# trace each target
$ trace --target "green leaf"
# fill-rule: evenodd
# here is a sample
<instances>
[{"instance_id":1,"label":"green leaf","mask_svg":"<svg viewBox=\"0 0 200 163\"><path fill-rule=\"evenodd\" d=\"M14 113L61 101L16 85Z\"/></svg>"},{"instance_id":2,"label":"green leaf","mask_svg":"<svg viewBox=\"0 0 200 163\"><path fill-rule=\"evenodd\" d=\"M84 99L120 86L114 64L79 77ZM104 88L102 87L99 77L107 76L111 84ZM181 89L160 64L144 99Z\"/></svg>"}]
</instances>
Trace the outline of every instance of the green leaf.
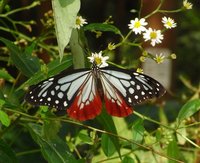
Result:
<instances>
[{"instance_id":1,"label":"green leaf","mask_svg":"<svg viewBox=\"0 0 200 163\"><path fill-rule=\"evenodd\" d=\"M122 159L122 163L134 163L134 161L131 157L125 156L123 160Z\"/></svg>"},{"instance_id":2,"label":"green leaf","mask_svg":"<svg viewBox=\"0 0 200 163\"><path fill-rule=\"evenodd\" d=\"M16 156L12 149L9 147L7 143L6 143L2 140L0 140L0 162L3 163L18 163L17 157Z\"/></svg>"},{"instance_id":3,"label":"green leaf","mask_svg":"<svg viewBox=\"0 0 200 163\"><path fill-rule=\"evenodd\" d=\"M133 140L138 143L141 143L144 137L145 128L142 126L144 126L143 124L143 120L141 119L139 119L135 121L132 126L132 130ZM132 149L134 149L138 147L137 145L133 144L132 145Z\"/></svg>"},{"instance_id":4,"label":"green leaf","mask_svg":"<svg viewBox=\"0 0 200 163\"><path fill-rule=\"evenodd\" d=\"M28 66L29 64L29 67L34 73L38 71L40 68L41 64L38 57L34 56L32 56L33 51L35 48L36 44L34 41L30 46L26 47L24 52L23 52L22 56L25 56L25 61ZM29 75L28 77L30 77Z\"/></svg>"},{"instance_id":5,"label":"green leaf","mask_svg":"<svg viewBox=\"0 0 200 163\"><path fill-rule=\"evenodd\" d=\"M30 77L40 68L39 59L35 57L28 55L27 55L21 51L18 47L11 42L11 41L4 38L0 37L0 39L7 47L10 51L10 56L12 60L15 65L25 76Z\"/></svg>"},{"instance_id":6,"label":"green leaf","mask_svg":"<svg viewBox=\"0 0 200 163\"><path fill-rule=\"evenodd\" d=\"M67 45L69 42L71 35L72 30L75 26L76 18L78 11L79 13L80 5L80 0L52 0L52 6L54 14L55 23L55 27L57 39L59 51L60 58L62 59L63 57L64 49Z\"/></svg>"},{"instance_id":7,"label":"green leaf","mask_svg":"<svg viewBox=\"0 0 200 163\"><path fill-rule=\"evenodd\" d=\"M105 131L110 132L117 135L117 131L113 120L111 116L106 113L105 109L102 109L102 113L98 116L96 118L101 125L103 126L104 130L107 130ZM120 158L121 158L120 148L119 139L116 137L109 135L109 136L115 147L118 153Z\"/></svg>"},{"instance_id":8,"label":"green leaf","mask_svg":"<svg viewBox=\"0 0 200 163\"><path fill-rule=\"evenodd\" d=\"M1 109L0 112L0 120L3 125L7 127L9 126L11 122L8 115L7 116L6 112L2 111Z\"/></svg>"},{"instance_id":9,"label":"green leaf","mask_svg":"<svg viewBox=\"0 0 200 163\"><path fill-rule=\"evenodd\" d=\"M0 72L0 78L2 78L10 82L14 82L15 79L4 69L1 69Z\"/></svg>"},{"instance_id":10,"label":"green leaf","mask_svg":"<svg viewBox=\"0 0 200 163\"><path fill-rule=\"evenodd\" d=\"M177 159L177 160L180 159L180 152L176 141L173 139L174 140L170 142L167 148L167 155L172 158ZM177 161L174 161L169 159L168 162L169 163L177 163Z\"/></svg>"},{"instance_id":11,"label":"green leaf","mask_svg":"<svg viewBox=\"0 0 200 163\"><path fill-rule=\"evenodd\" d=\"M41 150L42 153L45 159L50 163L72 163L70 162L76 163L77 161L73 156L69 150L69 149L66 143L61 139L57 136L56 138L52 139L47 139L43 136L42 131L42 126L38 124L29 123L27 126L28 129L32 137L36 143L40 146ZM52 130L54 130L53 127Z\"/></svg>"},{"instance_id":12,"label":"green leaf","mask_svg":"<svg viewBox=\"0 0 200 163\"><path fill-rule=\"evenodd\" d=\"M116 149L112 141L108 135L106 134L102 134L101 139L101 144L104 154L108 157L112 156L115 152L116 150Z\"/></svg>"},{"instance_id":13,"label":"green leaf","mask_svg":"<svg viewBox=\"0 0 200 163\"><path fill-rule=\"evenodd\" d=\"M88 136L88 134L87 130L81 130L78 134L78 136L83 143L92 144L92 140L90 136Z\"/></svg>"},{"instance_id":14,"label":"green leaf","mask_svg":"<svg viewBox=\"0 0 200 163\"><path fill-rule=\"evenodd\" d=\"M81 35L85 35L80 32L81 31L83 30L78 30L80 31L73 29L75 30L72 30L71 38L70 40L70 44L71 52L73 56L73 65L75 69L84 68L85 68L84 53L83 49L84 45L83 43L83 39L81 38L85 37Z\"/></svg>"},{"instance_id":15,"label":"green leaf","mask_svg":"<svg viewBox=\"0 0 200 163\"><path fill-rule=\"evenodd\" d=\"M110 24L96 23L92 23L90 24L85 26L84 29L85 31L89 30L90 31L101 31L108 32L112 32L116 34L120 34L119 35L121 34L120 30L116 27Z\"/></svg>"},{"instance_id":16,"label":"green leaf","mask_svg":"<svg viewBox=\"0 0 200 163\"><path fill-rule=\"evenodd\" d=\"M43 129L43 133L45 138L48 139L52 139L56 138L59 131L61 127L60 121L52 120L47 120L44 122Z\"/></svg>"},{"instance_id":17,"label":"green leaf","mask_svg":"<svg viewBox=\"0 0 200 163\"><path fill-rule=\"evenodd\" d=\"M180 122L185 119L188 118L198 111L200 110L200 99L197 99L190 101L185 104L181 109L179 113L177 119L178 117L179 122Z\"/></svg>"},{"instance_id":18,"label":"green leaf","mask_svg":"<svg viewBox=\"0 0 200 163\"><path fill-rule=\"evenodd\" d=\"M43 70L42 72L41 70L34 74L31 78L21 85L18 89L21 89L28 86L35 84L44 79L59 73L60 72L66 69L72 65L72 56L66 55L68 56L64 56L63 61L62 59L61 63L59 59L57 59L49 63L47 66L48 71L47 74L44 74Z\"/></svg>"}]
</instances>

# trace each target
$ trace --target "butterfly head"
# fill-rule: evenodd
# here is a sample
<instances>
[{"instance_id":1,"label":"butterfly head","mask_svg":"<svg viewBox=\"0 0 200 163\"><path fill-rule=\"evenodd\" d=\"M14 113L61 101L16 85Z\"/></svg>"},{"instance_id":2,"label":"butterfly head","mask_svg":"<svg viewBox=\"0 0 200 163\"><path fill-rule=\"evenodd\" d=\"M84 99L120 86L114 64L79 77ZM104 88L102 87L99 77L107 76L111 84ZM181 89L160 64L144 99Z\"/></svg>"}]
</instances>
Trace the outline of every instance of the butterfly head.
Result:
<instances>
[{"instance_id":1,"label":"butterfly head","mask_svg":"<svg viewBox=\"0 0 200 163\"><path fill-rule=\"evenodd\" d=\"M102 51L98 52L100 53L92 53L92 55L93 56L89 57L88 58L92 64L94 64L98 67L104 67L108 66L108 63L106 63L106 60L110 58L107 56L103 57L102 55Z\"/></svg>"}]
</instances>

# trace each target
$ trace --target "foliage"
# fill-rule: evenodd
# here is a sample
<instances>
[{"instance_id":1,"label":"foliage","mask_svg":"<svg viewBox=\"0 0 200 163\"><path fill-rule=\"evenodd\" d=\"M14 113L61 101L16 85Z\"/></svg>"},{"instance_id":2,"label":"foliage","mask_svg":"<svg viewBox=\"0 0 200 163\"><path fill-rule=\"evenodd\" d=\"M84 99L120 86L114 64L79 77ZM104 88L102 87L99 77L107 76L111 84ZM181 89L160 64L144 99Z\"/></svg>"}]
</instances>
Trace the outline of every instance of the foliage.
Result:
<instances>
[{"instance_id":1,"label":"foliage","mask_svg":"<svg viewBox=\"0 0 200 163\"><path fill-rule=\"evenodd\" d=\"M149 58L157 64L163 63L167 59L173 59L177 57L173 54L169 56L160 55L155 56L145 50L142 35L137 35L132 28L126 34L116 26L111 17L101 23L90 23L78 29L72 28L75 26L76 18L80 8L80 0L74 0L69 1L59 0L52 0L53 7L53 11L46 12L39 22L43 25L38 26L38 22L31 20L20 20L16 17L21 13L26 13L27 10L37 9L41 7L45 1L34 1L26 6L15 8L6 0L0 0L0 30L1 34L0 61L1 63L0 72L0 150L1 162L45 162L45 161L57 163L64 162L120 162L127 163L148 161L149 162L194 162L199 160L199 131L200 90L200 86L194 86L181 75L180 80L184 87L185 92L180 95L172 91L170 99L163 99L162 103L156 105L154 101L136 108L133 115L126 118L117 118L111 117L103 110L100 116L94 119L82 123L74 121L66 115L61 116L44 106L36 107L32 106L24 101L24 96L29 86L33 85L46 78L54 75L66 69L71 69L72 64L75 68L89 65L85 58L90 54L88 37L96 36L96 40L104 35L108 37L118 38L112 42L108 42L106 47L102 49L103 54L109 55L111 64L123 67L136 67ZM164 0L161 0L157 8L143 18L147 19L158 13L162 14L183 13L187 16L188 11L186 7L179 4L181 7L175 10L162 9ZM124 55L121 62L115 63L117 57L117 51L125 51L129 53L133 48L137 50L139 57L134 61L128 61L133 56ZM140 17L144 1L140 0L140 9L135 10L138 17ZM40 34L36 35L32 31L37 26L41 29ZM188 39L185 35L180 38L182 43ZM165 33L168 29L163 27L161 34ZM185 23L184 28L191 24ZM194 36L191 31L191 36ZM55 43L56 38L58 43ZM193 24L196 25L194 20Z\"/></svg>"}]
</instances>

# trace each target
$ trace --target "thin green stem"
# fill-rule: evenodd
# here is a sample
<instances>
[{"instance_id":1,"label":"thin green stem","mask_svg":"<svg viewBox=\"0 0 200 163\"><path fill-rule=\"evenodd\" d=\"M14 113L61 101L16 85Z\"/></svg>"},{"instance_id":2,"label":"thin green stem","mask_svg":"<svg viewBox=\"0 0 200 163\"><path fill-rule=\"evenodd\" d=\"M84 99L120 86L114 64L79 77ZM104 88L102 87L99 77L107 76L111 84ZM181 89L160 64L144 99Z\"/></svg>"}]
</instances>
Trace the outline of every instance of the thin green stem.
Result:
<instances>
[{"instance_id":1,"label":"thin green stem","mask_svg":"<svg viewBox=\"0 0 200 163\"><path fill-rule=\"evenodd\" d=\"M16 113L23 116L28 117L32 119L36 119L39 120L41 118L34 116L32 116L28 114L21 112L20 111L7 108L5 108L5 110L15 113Z\"/></svg>"},{"instance_id":2,"label":"thin green stem","mask_svg":"<svg viewBox=\"0 0 200 163\"><path fill-rule=\"evenodd\" d=\"M175 131L175 129L167 125L161 123L157 121L143 115L135 111L134 110L134 114L144 120L146 120L154 123L169 129Z\"/></svg>"},{"instance_id":3,"label":"thin green stem","mask_svg":"<svg viewBox=\"0 0 200 163\"><path fill-rule=\"evenodd\" d=\"M182 137L191 144L197 148L200 149L200 146L199 146L191 140L184 135L178 132L175 132Z\"/></svg>"},{"instance_id":4,"label":"thin green stem","mask_svg":"<svg viewBox=\"0 0 200 163\"><path fill-rule=\"evenodd\" d=\"M6 28L0 26L0 30L10 33L16 34L17 35L22 38L23 38L28 41L31 42L35 41L34 40L34 38L31 38L25 35L24 34L17 31L16 31ZM48 46L45 46L47 45L40 42L38 42L38 46L39 46L44 49L48 52L52 53L51 48L50 50Z\"/></svg>"},{"instance_id":5,"label":"thin green stem","mask_svg":"<svg viewBox=\"0 0 200 163\"><path fill-rule=\"evenodd\" d=\"M41 149L33 149L35 150L31 150L22 152L16 153L16 156L21 156L29 154L41 152Z\"/></svg>"},{"instance_id":6,"label":"thin green stem","mask_svg":"<svg viewBox=\"0 0 200 163\"><path fill-rule=\"evenodd\" d=\"M34 1L33 3L28 6L23 7L19 8L16 9L11 11L4 14L3 15L7 17L8 16L16 13L24 10L28 10L35 7L36 6L40 5L40 2L38 1Z\"/></svg>"},{"instance_id":7,"label":"thin green stem","mask_svg":"<svg viewBox=\"0 0 200 163\"><path fill-rule=\"evenodd\" d=\"M159 10L156 12L163 13L177 13L183 11L183 9L181 7L180 9L172 10Z\"/></svg>"},{"instance_id":8,"label":"thin green stem","mask_svg":"<svg viewBox=\"0 0 200 163\"><path fill-rule=\"evenodd\" d=\"M155 14L159 11L164 1L162 0L161 1L155 10L153 11L149 14L144 17L146 19Z\"/></svg>"},{"instance_id":9,"label":"thin green stem","mask_svg":"<svg viewBox=\"0 0 200 163\"><path fill-rule=\"evenodd\" d=\"M141 14L143 6L143 2L144 4L143 0L141 0L140 3L140 8L138 13L138 17L141 18Z\"/></svg>"}]
</instances>

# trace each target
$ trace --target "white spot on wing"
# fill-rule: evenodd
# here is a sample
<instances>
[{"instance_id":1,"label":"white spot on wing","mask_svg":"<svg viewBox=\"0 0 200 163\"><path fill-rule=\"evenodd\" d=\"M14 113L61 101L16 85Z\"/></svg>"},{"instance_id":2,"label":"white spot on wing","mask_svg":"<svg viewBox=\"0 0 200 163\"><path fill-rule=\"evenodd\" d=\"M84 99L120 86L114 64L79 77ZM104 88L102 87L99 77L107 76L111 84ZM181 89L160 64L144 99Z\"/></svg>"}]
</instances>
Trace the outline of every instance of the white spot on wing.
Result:
<instances>
[{"instance_id":1,"label":"white spot on wing","mask_svg":"<svg viewBox=\"0 0 200 163\"><path fill-rule=\"evenodd\" d=\"M71 83L66 83L68 84L63 84L60 88L61 91L65 92L68 88L70 84Z\"/></svg>"},{"instance_id":2,"label":"white spot on wing","mask_svg":"<svg viewBox=\"0 0 200 163\"><path fill-rule=\"evenodd\" d=\"M64 106L65 107L68 105L66 101L65 100L63 104Z\"/></svg>"},{"instance_id":3,"label":"white spot on wing","mask_svg":"<svg viewBox=\"0 0 200 163\"><path fill-rule=\"evenodd\" d=\"M142 90L141 95L145 95L145 92L143 91Z\"/></svg>"},{"instance_id":4,"label":"white spot on wing","mask_svg":"<svg viewBox=\"0 0 200 163\"><path fill-rule=\"evenodd\" d=\"M130 103L132 103L132 100L129 96L128 101Z\"/></svg>"},{"instance_id":5,"label":"white spot on wing","mask_svg":"<svg viewBox=\"0 0 200 163\"><path fill-rule=\"evenodd\" d=\"M134 89L133 88L129 88L129 93L132 94L134 93Z\"/></svg>"},{"instance_id":6,"label":"white spot on wing","mask_svg":"<svg viewBox=\"0 0 200 163\"><path fill-rule=\"evenodd\" d=\"M133 81L129 82L133 85L135 85L135 82Z\"/></svg>"},{"instance_id":7,"label":"white spot on wing","mask_svg":"<svg viewBox=\"0 0 200 163\"><path fill-rule=\"evenodd\" d=\"M53 89L51 92L52 97L53 96L55 95L55 91Z\"/></svg>"},{"instance_id":8,"label":"white spot on wing","mask_svg":"<svg viewBox=\"0 0 200 163\"><path fill-rule=\"evenodd\" d=\"M53 78L49 78L48 81L53 81L55 79Z\"/></svg>"},{"instance_id":9,"label":"white spot on wing","mask_svg":"<svg viewBox=\"0 0 200 163\"><path fill-rule=\"evenodd\" d=\"M135 95L134 98L137 99L138 99L138 95Z\"/></svg>"},{"instance_id":10,"label":"white spot on wing","mask_svg":"<svg viewBox=\"0 0 200 163\"><path fill-rule=\"evenodd\" d=\"M61 100L62 99L64 95L61 91L60 93L59 91L58 96Z\"/></svg>"},{"instance_id":11,"label":"white spot on wing","mask_svg":"<svg viewBox=\"0 0 200 163\"><path fill-rule=\"evenodd\" d=\"M140 85L137 85L136 88L138 90L140 90Z\"/></svg>"},{"instance_id":12,"label":"white spot on wing","mask_svg":"<svg viewBox=\"0 0 200 163\"><path fill-rule=\"evenodd\" d=\"M125 87L130 87L130 82L129 82L126 80L120 80Z\"/></svg>"},{"instance_id":13,"label":"white spot on wing","mask_svg":"<svg viewBox=\"0 0 200 163\"><path fill-rule=\"evenodd\" d=\"M60 89L60 86L58 84L55 88L56 90Z\"/></svg>"}]
</instances>

